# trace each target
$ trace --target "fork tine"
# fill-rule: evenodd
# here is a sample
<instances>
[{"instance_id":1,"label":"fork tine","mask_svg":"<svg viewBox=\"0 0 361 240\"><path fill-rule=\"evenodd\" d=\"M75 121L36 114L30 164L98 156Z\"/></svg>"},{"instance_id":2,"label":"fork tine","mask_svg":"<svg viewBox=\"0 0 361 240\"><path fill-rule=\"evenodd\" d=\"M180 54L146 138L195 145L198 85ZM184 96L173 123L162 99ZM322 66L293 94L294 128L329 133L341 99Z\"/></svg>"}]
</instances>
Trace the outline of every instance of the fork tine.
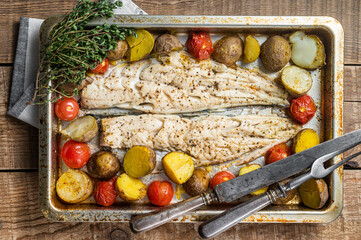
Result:
<instances>
[{"instance_id":1,"label":"fork tine","mask_svg":"<svg viewBox=\"0 0 361 240\"><path fill-rule=\"evenodd\" d=\"M361 155L361 151L359 152L354 154L335 164L325 169L327 173L326 174L325 176L332 172L333 171L337 168L344 164L350 160L360 155Z\"/></svg>"}]
</instances>

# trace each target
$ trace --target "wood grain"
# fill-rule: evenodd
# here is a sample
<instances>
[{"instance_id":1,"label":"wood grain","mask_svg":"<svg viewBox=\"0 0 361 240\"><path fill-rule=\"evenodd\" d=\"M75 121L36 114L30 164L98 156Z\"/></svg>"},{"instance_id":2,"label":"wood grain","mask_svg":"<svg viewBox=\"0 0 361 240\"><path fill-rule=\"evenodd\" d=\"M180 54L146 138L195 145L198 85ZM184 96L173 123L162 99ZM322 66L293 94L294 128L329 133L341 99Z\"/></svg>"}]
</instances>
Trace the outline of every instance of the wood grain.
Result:
<instances>
[{"instance_id":1,"label":"wood grain","mask_svg":"<svg viewBox=\"0 0 361 240\"><path fill-rule=\"evenodd\" d=\"M37 129L29 125L6 114L7 112L10 87L12 72L12 67L0 67L0 169L4 170L9 169L37 169L38 155L38 133Z\"/></svg>"},{"instance_id":2,"label":"wood grain","mask_svg":"<svg viewBox=\"0 0 361 240\"><path fill-rule=\"evenodd\" d=\"M339 20L343 26L345 34L345 64L361 64L361 39L360 22L361 18L359 17L361 1L359 0L350 1L324 0L315 1L311 0L280 0L276 1L268 0L244 0L242 1L234 0L148 0L134 0L135 3L149 14L170 15L175 15L179 14L186 15L271 15L319 16L330 16ZM37 0L2 0L0 6L0 36L2 36L2 41L0 41L0 63L13 63L19 22L20 17L31 17L44 19L54 14L64 13L71 9L76 0L66 0L62 1L58 0L51 1Z\"/></svg>"},{"instance_id":3,"label":"wood grain","mask_svg":"<svg viewBox=\"0 0 361 240\"><path fill-rule=\"evenodd\" d=\"M77 239L82 240L89 239L143 239L154 240L171 239L175 240L194 239L200 239L197 233L198 224L167 224L149 232L136 235L129 230L128 223L67 223L51 222L42 216L38 206L38 184L37 173L14 173L0 172L1 191L0 200L0 239ZM360 225L361 221L360 215L361 209L361 171L351 170L346 170L344 177L344 208L342 213L338 219L331 223L327 224L240 224L220 235L217 239L275 239L280 240L287 239L306 239L310 240L329 239L357 239L361 233Z\"/></svg>"}]
</instances>

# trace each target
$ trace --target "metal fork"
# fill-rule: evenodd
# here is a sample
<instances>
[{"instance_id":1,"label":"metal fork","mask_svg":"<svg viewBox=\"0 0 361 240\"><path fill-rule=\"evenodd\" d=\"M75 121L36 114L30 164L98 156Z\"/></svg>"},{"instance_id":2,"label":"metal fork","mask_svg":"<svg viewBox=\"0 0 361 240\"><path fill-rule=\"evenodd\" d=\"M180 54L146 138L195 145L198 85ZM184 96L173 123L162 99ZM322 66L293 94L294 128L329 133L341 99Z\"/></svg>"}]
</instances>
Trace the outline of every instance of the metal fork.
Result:
<instances>
[{"instance_id":1,"label":"metal fork","mask_svg":"<svg viewBox=\"0 0 361 240\"><path fill-rule=\"evenodd\" d=\"M236 206L201 224L197 230L202 238L208 238L213 237L230 228L235 225L240 221L255 213L278 200L279 198L283 198L287 196L287 192L295 189L305 182L312 178L316 178L317 179L325 177L337 168L354 158L361 155L361 152L356 153L333 165L326 167L324 165L331 157L335 156L335 151L318 159L312 164L311 169L307 172L291 180L284 185L277 183L275 188L269 190L265 193L256 197L251 200Z\"/></svg>"}]
</instances>

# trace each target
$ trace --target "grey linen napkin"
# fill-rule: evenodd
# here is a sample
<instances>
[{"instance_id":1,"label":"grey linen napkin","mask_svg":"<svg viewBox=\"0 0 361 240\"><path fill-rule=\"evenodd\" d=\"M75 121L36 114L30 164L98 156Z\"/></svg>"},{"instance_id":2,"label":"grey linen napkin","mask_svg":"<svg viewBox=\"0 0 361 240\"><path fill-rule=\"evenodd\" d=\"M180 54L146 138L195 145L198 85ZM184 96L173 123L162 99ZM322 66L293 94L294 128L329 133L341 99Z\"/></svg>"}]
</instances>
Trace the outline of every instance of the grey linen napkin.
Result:
<instances>
[{"instance_id":1,"label":"grey linen napkin","mask_svg":"<svg viewBox=\"0 0 361 240\"><path fill-rule=\"evenodd\" d=\"M8 111L8 114L33 126L38 128L39 124L38 113L38 105L27 105L27 102L32 99L35 88L35 81L39 65L39 30L43 20L39 19L20 17L20 23L19 32L13 74L10 96ZM123 4L121 8L113 10L115 14L125 14L129 15L134 14L138 14L142 15L146 13L130 0L122 0Z\"/></svg>"}]
</instances>

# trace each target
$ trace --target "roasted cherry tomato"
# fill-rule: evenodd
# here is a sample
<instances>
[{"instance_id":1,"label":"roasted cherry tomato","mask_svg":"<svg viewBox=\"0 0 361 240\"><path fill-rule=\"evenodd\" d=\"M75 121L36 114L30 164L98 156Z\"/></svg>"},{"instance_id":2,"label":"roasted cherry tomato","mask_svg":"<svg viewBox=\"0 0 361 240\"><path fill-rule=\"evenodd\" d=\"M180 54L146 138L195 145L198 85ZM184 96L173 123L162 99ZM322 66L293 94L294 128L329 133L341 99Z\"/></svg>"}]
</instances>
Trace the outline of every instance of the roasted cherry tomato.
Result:
<instances>
[{"instance_id":1,"label":"roasted cherry tomato","mask_svg":"<svg viewBox=\"0 0 361 240\"><path fill-rule=\"evenodd\" d=\"M61 157L66 165L71 168L82 168L88 161L90 157L90 149L86 143L73 141L74 140L68 140L64 145L61 152Z\"/></svg>"},{"instance_id":2,"label":"roasted cherry tomato","mask_svg":"<svg viewBox=\"0 0 361 240\"><path fill-rule=\"evenodd\" d=\"M98 204L102 206L108 206L112 205L115 201L117 197L117 194L115 190L115 185L116 177L113 177L111 180L107 181L102 181L98 182L96 189L94 191L93 196L97 204Z\"/></svg>"},{"instance_id":3,"label":"roasted cherry tomato","mask_svg":"<svg viewBox=\"0 0 361 240\"><path fill-rule=\"evenodd\" d=\"M304 96L297 98L291 100L291 102L290 111L293 118L302 125L307 123L314 115L316 111L316 107L311 97L307 95L304 95Z\"/></svg>"},{"instance_id":4,"label":"roasted cherry tomato","mask_svg":"<svg viewBox=\"0 0 361 240\"><path fill-rule=\"evenodd\" d=\"M109 62L107 58L105 58L102 62L93 69L89 70L93 73L98 74L103 74L108 70L109 66Z\"/></svg>"},{"instance_id":5,"label":"roasted cherry tomato","mask_svg":"<svg viewBox=\"0 0 361 240\"><path fill-rule=\"evenodd\" d=\"M173 198L174 192L173 188L170 182L166 181L161 182L159 181L155 181L150 184L148 188L147 193L148 198L151 203L160 206L164 206L169 204Z\"/></svg>"},{"instance_id":6,"label":"roasted cherry tomato","mask_svg":"<svg viewBox=\"0 0 361 240\"><path fill-rule=\"evenodd\" d=\"M77 115L79 110L79 105L77 101L73 98L65 98L63 97L56 102L55 107L55 113L59 119L66 121L70 121L74 119Z\"/></svg>"},{"instance_id":7,"label":"roasted cherry tomato","mask_svg":"<svg viewBox=\"0 0 361 240\"><path fill-rule=\"evenodd\" d=\"M266 164L269 164L278 161L291 155L292 153L291 148L286 145L287 144L282 143L275 146L268 150L265 156L265 160Z\"/></svg>"},{"instance_id":8,"label":"roasted cherry tomato","mask_svg":"<svg viewBox=\"0 0 361 240\"><path fill-rule=\"evenodd\" d=\"M227 181L232 179L235 178L235 175L227 171L223 171L219 172L215 175L214 176L211 180L210 185L210 189L213 189L214 186Z\"/></svg>"},{"instance_id":9,"label":"roasted cherry tomato","mask_svg":"<svg viewBox=\"0 0 361 240\"><path fill-rule=\"evenodd\" d=\"M209 58L214 49L213 48L212 40L211 39L208 33L204 32L191 32L188 37L186 44L189 53L196 58L201 60Z\"/></svg>"}]
</instances>

